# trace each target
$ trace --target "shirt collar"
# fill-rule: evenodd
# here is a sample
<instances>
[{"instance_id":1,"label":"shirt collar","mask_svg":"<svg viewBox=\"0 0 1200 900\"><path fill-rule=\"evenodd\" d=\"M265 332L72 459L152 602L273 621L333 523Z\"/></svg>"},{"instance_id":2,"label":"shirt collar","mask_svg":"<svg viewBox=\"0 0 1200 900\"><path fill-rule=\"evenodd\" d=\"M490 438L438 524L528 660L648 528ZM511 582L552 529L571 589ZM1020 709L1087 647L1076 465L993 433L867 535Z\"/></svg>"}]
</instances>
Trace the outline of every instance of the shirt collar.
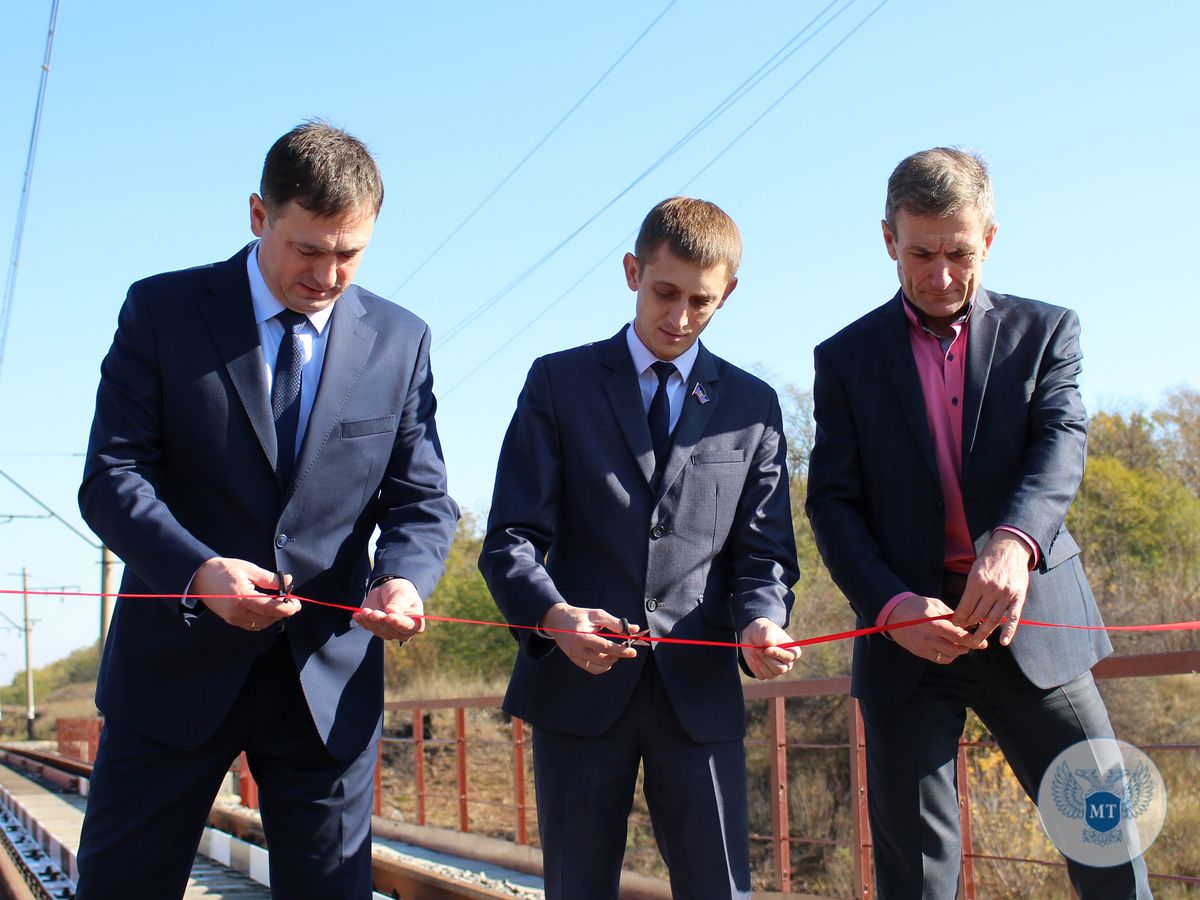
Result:
<instances>
[{"instance_id":1,"label":"shirt collar","mask_svg":"<svg viewBox=\"0 0 1200 900\"><path fill-rule=\"evenodd\" d=\"M260 325L276 316L286 308L273 294L266 284L257 260L257 252L258 246L257 241L247 256L247 270L251 296L255 317L256 325ZM321 310L307 315L308 320L318 335L322 334L333 311L333 303Z\"/></svg>"},{"instance_id":2,"label":"shirt collar","mask_svg":"<svg viewBox=\"0 0 1200 900\"><path fill-rule=\"evenodd\" d=\"M645 373L658 359L644 344L637 335L634 324L630 323L626 329L627 344L636 370L639 376ZM698 340L678 357L669 361L674 365L686 384L690 378L690 374L698 356L699 348Z\"/></svg>"},{"instance_id":3,"label":"shirt collar","mask_svg":"<svg viewBox=\"0 0 1200 900\"><path fill-rule=\"evenodd\" d=\"M941 336L928 327L925 323L923 314L909 299L902 291L903 307L910 324L913 329L941 339ZM956 334L960 332L962 327L968 320L973 310L978 293L974 292L963 313L949 324Z\"/></svg>"}]
</instances>

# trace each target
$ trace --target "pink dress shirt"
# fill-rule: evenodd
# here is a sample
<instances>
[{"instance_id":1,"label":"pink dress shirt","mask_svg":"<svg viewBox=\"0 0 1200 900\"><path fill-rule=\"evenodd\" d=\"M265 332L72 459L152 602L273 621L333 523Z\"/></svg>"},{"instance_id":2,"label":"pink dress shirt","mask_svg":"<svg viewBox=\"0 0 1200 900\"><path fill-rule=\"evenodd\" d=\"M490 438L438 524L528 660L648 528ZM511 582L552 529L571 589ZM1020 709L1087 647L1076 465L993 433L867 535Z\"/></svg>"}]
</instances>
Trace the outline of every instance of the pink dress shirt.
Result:
<instances>
[{"instance_id":1,"label":"pink dress shirt","mask_svg":"<svg viewBox=\"0 0 1200 900\"><path fill-rule=\"evenodd\" d=\"M961 488L963 408L969 319L975 305L973 296L965 314L950 325L952 335L943 338L927 328L905 297L904 310L909 322L908 336L922 391L926 418L933 444L936 466L942 491L945 515L944 536L945 545L944 570L963 574L969 573L976 557L966 517ZM909 590L892 597L877 616L875 625L883 625L896 605L914 593ZM996 529L1013 532L1031 548L1033 564L1037 562L1037 547L1032 538L1012 526L1000 525Z\"/></svg>"}]
</instances>

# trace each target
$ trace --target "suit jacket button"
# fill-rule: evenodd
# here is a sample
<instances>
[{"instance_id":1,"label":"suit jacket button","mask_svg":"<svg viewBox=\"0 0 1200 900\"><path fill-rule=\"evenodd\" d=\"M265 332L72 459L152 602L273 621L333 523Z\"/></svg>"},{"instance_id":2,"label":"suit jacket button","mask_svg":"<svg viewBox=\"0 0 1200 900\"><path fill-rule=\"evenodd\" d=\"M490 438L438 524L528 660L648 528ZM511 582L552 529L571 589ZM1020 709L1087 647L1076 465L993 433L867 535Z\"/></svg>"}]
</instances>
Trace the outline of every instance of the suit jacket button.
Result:
<instances>
[{"instance_id":1,"label":"suit jacket button","mask_svg":"<svg viewBox=\"0 0 1200 900\"><path fill-rule=\"evenodd\" d=\"M275 539L275 546L279 549L285 549L290 539L285 533L279 533Z\"/></svg>"},{"instance_id":2,"label":"suit jacket button","mask_svg":"<svg viewBox=\"0 0 1200 900\"><path fill-rule=\"evenodd\" d=\"M648 612L655 612L659 605L658 601L654 598L648 598L645 603L645 607Z\"/></svg>"},{"instance_id":3,"label":"suit jacket button","mask_svg":"<svg viewBox=\"0 0 1200 900\"><path fill-rule=\"evenodd\" d=\"M656 540L662 537L667 533L667 529L661 524L657 524L652 529L650 533L651 538Z\"/></svg>"}]
</instances>

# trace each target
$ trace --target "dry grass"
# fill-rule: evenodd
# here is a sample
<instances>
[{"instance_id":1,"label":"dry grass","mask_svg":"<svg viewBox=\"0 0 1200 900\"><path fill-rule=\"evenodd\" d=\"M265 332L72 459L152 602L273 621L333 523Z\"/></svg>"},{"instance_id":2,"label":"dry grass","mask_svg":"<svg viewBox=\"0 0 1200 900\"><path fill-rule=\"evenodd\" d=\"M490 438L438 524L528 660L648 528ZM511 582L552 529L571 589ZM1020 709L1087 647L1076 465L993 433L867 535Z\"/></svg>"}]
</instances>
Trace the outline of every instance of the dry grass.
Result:
<instances>
[{"instance_id":1,"label":"dry grass","mask_svg":"<svg viewBox=\"0 0 1200 900\"><path fill-rule=\"evenodd\" d=\"M511 840L516 840L517 824L511 719L498 709L471 709L466 712L467 791L470 799L468 827L470 831ZM429 713L430 737L425 740L426 824L449 828L459 828L456 725L454 710L434 710ZM402 741L387 741L384 746L382 779L385 815L407 822L418 822L413 743L408 739ZM527 728L525 734L525 766L527 825L530 843L537 846L537 822L533 786L532 755ZM478 695L446 688L439 692L442 698ZM398 714L405 727L412 723L404 714Z\"/></svg>"},{"instance_id":2,"label":"dry grass","mask_svg":"<svg viewBox=\"0 0 1200 900\"><path fill-rule=\"evenodd\" d=\"M34 737L39 740L54 740L56 723L59 718L90 718L98 715L94 702L95 684L71 684L48 693L44 699L35 698L36 717L34 724ZM0 723L0 739L25 739L27 732L26 706L5 705Z\"/></svg>"}]
</instances>

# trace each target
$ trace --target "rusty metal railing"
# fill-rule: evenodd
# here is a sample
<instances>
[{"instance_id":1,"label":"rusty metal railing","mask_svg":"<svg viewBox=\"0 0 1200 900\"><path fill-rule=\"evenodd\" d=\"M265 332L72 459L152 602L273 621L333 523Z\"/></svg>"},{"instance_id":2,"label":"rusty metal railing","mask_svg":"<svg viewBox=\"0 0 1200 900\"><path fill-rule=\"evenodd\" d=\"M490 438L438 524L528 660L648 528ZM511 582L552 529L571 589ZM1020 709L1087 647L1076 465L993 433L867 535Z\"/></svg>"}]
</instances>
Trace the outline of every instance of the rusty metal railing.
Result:
<instances>
[{"instance_id":1,"label":"rusty metal railing","mask_svg":"<svg viewBox=\"0 0 1200 900\"><path fill-rule=\"evenodd\" d=\"M792 890L791 856L794 843L850 845L853 865L854 896L868 900L873 894L872 846L867 811L866 745L859 703L849 696L849 677L762 682L745 685L746 701L767 703L767 712L772 835L751 835L756 841L771 843L771 880L778 891L786 893ZM467 775L470 742L466 726L466 710L499 708L501 696L391 701L384 706L391 713L410 714L413 736L384 738L385 743L413 745L414 821L421 826L428 823L427 799L447 796L456 801L458 830L470 831L470 808L475 803L498 804L471 797ZM787 763L788 750L842 750L850 753L851 835L847 842L792 833ZM845 696L850 704L848 744L794 743L787 741L786 701L821 696ZM967 760L967 752L988 742L962 741L958 751L958 779L963 847L961 896L970 900L978 895L975 862L980 860L1065 868L1062 862L975 852ZM1092 672L1097 680L1105 679L1190 674L1200 671L1200 650L1111 657L1099 663ZM526 773L527 734L523 722L513 718L511 737L513 802L500 805L511 808L516 843L527 844L529 809ZM427 785L425 757L429 745L454 746L456 783L454 794L438 793ZM455 738L436 740L424 736L424 715L433 710L454 710ZM1172 873L1152 873L1151 878L1200 886L1200 878ZM1199 744L1157 744L1148 749L1200 749ZM382 809L382 798L377 787L376 812ZM498 743L477 737L474 744Z\"/></svg>"}]
</instances>

